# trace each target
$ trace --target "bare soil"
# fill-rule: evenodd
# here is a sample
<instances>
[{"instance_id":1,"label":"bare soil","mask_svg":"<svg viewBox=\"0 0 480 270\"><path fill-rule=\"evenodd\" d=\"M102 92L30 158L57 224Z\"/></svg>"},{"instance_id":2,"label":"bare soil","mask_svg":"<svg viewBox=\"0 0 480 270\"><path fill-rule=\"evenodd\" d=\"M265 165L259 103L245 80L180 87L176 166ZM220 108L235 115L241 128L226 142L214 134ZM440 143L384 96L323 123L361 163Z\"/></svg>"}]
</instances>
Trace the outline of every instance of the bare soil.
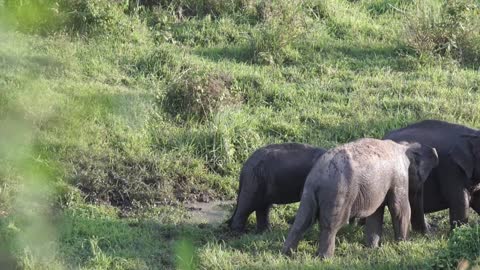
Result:
<instances>
[{"instance_id":1,"label":"bare soil","mask_svg":"<svg viewBox=\"0 0 480 270\"><path fill-rule=\"evenodd\" d=\"M219 224L225 222L229 217L231 210L234 206L235 202L236 201L230 200L228 201L221 201L199 202L193 202L186 205L187 208L192 215L190 220L194 223L200 223Z\"/></svg>"}]
</instances>

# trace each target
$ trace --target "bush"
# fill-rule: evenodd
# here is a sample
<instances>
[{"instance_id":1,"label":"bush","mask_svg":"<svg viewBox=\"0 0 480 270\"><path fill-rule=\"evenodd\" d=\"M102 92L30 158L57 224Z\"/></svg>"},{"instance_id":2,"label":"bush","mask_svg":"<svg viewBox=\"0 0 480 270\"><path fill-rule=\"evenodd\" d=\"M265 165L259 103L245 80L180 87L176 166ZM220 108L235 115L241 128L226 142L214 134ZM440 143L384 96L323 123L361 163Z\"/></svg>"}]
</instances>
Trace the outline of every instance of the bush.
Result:
<instances>
[{"instance_id":1,"label":"bush","mask_svg":"<svg viewBox=\"0 0 480 270\"><path fill-rule=\"evenodd\" d=\"M447 249L441 251L434 264L434 269L455 269L459 263L466 260L478 265L480 256L480 225L476 225L472 227L466 225L456 228L453 232L447 243Z\"/></svg>"},{"instance_id":2,"label":"bush","mask_svg":"<svg viewBox=\"0 0 480 270\"><path fill-rule=\"evenodd\" d=\"M206 165L210 170L223 176L227 175L238 176L237 166L245 161L253 151L264 144L264 142L259 134L256 119L252 119L244 114L236 112L228 111L217 116L205 129L198 132L190 133L191 140L195 146L195 154L205 160Z\"/></svg>"},{"instance_id":3,"label":"bush","mask_svg":"<svg viewBox=\"0 0 480 270\"><path fill-rule=\"evenodd\" d=\"M177 41L188 46L217 46L221 44L225 45L228 44L234 44L245 39L242 31L248 31L244 26L236 24L231 18L223 18L213 21L210 16L205 16L204 18L196 20L189 20L175 26L170 33L173 34L173 42ZM165 31L160 30L160 34Z\"/></svg>"},{"instance_id":4,"label":"bush","mask_svg":"<svg viewBox=\"0 0 480 270\"><path fill-rule=\"evenodd\" d=\"M406 43L420 54L436 54L444 56L450 56L462 63L469 64L476 64L480 63L480 33L478 30L480 27L480 9L474 0L452 0L448 1L444 1L441 6L436 6L434 3L424 2L418 5L415 11L407 16L406 31Z\"/></svg>"},{"instance_id":5,"label":"bush","mask_svg":"<svg viewBox=\"0 0 480 270\"><path fill-rule=\"evenodd\" d=\"M14 0L7 0L3 3L17 29L23 32L32 33L38 33L45 34L56 30L62 25L63 19L58 8L58 1L52 0L26 0L22 1Z\"/></svg>"},{"instance_id":6,"label":"bush","mask_svg":"<svg viewBox=\"0 0 480 270\"><path fill-rule=\"evenodd\" d=\"M62 3L62 10L70 15L68 16L67 27L77 32L86 33L94 31L104 32L111 31L115 31L117 27L121 25L124 14L125 16L123 7L114 2L102 0L98 1L90 0L64 0Z\"/></svg>"},{"instance_id":7,"label":"bush","mask_svg":"<svg viewBox=\"0 0 480 270\"><path fill-rule=\"evenodd\" d=\"M166 82L170 82L179 74L181 70L185 68L182 64L180 59L177 57L178 53L176 53L167 46L160 45L154 49L149 52L145 53L141 58L137 60L135 67L135 71L142 74L146 76L153 76L162 80Z\"/></svg>"},{"instance_id":8,"label":"bush","mask_svg":"<svg viewBox=\"0 0 480 270\"><path fill-rule=\"evenodd\" d=\"M105 36L105 34L113 34L116 38L123 37L131 40L144 38L142 35L146 34L146 29L140 19L136 15L128 16L125 12L128 6L119 1L97 0L26 0L22 1L8 0L5 5L7 9L12 16L17 29L24 32L29 32L45 34L64 30L76 34L97 34Z\"/></svg>"},{"instance_id":9,"label":"bush","mask_svg":"<svg viewBox=\"0 0 480 270\"><path fill-rule=\"evenodd\" d=\"M390 12L394 12L396 8L402 8L412 2L409 0L370 0L365 2L365 4L368 11L373 15L381 15Z\"/></svg>"},{"instance_id":10,"label":"bush","mask_svg":"<svg viewBox=\"0 0 480 270\"><path fill-rule=\"evenodd\" d=\"M232 85L233 79L230 75L223 73L210 73L199 70L195 69L186 70L182 78L180 77L169 86L165 97L162 102L164 108L170 115L179 119L186 120L190 119L205 120L209 118L215 113L219 111L226 106L239 103L239 98L232 91Z\"/></svg>"},{"instance_id":11,"label":"bush","mask_svg":"<svg viewBox=\"0 0 480 270\"><path fill-rule=\"evenodd\" d=\"M102 38L108 38L110 35L117 39L132 41L140 41L149 37L149 32L144 22L139 18L137 14L128 15L125 13L128 9L128 5L122 4L118 1L98 0L62 0L60 7L63 13L67 15L65 21L65 28L69 31L76 33L102 36Z\"/></svg>"},{"instance_id":12,"label":"bush","mask_svg":"<svg viewBox=\"0 0 480 270\"><path fill-rule=\"evenodd\" d=\"M180 19L187 17L211 15L217 17L226 14L230 14L251 8L253 5L254 0L144 0L139 2L139 4L150 8L155 7L166 9L174 10L177 15Z\"/></svg>"},{"instance_id":13,"label":"bush","mask_svg":"<svg viewBox=\"0 0 480 270\"><path fill-rule=\"evenodd\" d=\"M257 31L252 32L251 42L253 53L253 60L258 63L269 64L280 64L293 61L299 57L299 53L295 50L294 45L305 32L306 28L304 19L305 15L302 11L301 5L298 1L278 0L271 1L265 0L257 4L257 13L262 23Z\"/></svg>"}]
</instances>

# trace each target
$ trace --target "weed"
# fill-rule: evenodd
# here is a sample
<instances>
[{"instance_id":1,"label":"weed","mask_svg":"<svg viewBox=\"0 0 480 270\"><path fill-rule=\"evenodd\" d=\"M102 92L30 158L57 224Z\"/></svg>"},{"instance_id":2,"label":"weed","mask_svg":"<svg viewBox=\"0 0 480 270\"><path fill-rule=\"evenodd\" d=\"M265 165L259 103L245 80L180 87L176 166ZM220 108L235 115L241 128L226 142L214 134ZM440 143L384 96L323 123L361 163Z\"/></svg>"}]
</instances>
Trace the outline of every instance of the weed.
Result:
<instances>
[{"instance_id":1,"label":"weed","mask_svg":"<svg viewBox=\"0 0 480 270\"><path fill-rule=\"evenodd\" d=\"M441 251L438 258L434 263L434 267L440 269L449 269L459 267L462 260L466 260L468 262L472 262L476 265L480 264L478 260L480 253L480 227L476 225L472 227L466 226L462 226L455 229L454 230L451 237L448 240L446 249Z\"/></svg>"},{"instance_id":2,"label":"weed","mask_svg":"<svg viewBox=\"0 0 480 270\"><path fill-rule=\"evenodd\" d=\"M255 62L267 64L282 64L285 62L292 62L297 60L300 56L294 47L296 41L297 42L305 32L306 25L305 24L303 11L299 1L289 1L279 0L277 1L261 1L257 6L257 12L262 22L258 30L253 32L251 38L251 44L253 52L253 58Z\"/></svg>"},{"instance_id":3,"label":"weed","mask_svg":"<svg viewBox=\"0 0 480 270\"><path fill-rule=\"evenodd\" d=\"M142 58L138 59L138 60L135 66L135 72L143 74L145 76L154 76L159 79L163 81L168 82L174 81L175 77L181 74L182 70L186 69L182 65L177 53L166 46L158 46L158 47L149 52L145 53Z\"/></svg>"},{"instance_id":4,"label":"weed","mask_svg":"<svg viewBox=\"0 0 480 270\"><path fill-rule=\"evenodd\" d=\"M185 71L182 77L175 80L168 88L165 98L162 103L163 108L172 116L181 119L186 120L191 118L195 118L201 120L205 120L211 117L215 113L230 105L238 104L238 99L231 90L232 82L233 79L227 73L208 73L195 68Z\"/></svg>"},{"instance_id":5,"label":"weed","mask_svg":"<svg viewBox=\"0 0 480 270\"><path fill-rule=\"evenodd\" d=\"M452 1L444 1L442 5L438 6L433 2L427 1L417 5L416 11L407 16L406 31L406 38L407 44L416 50L419 54L437 54L450 56L459 61L468 64L478 64L480 53L478 46L480 21L479 17L480 11L478 4L474 1L466 0L454 0Z\"/></svg>"},{"instance_id":6,"label":"weed","mask_svg":"<svg viewBox=\"0 0 480 270\"><path fill-rule=\"evenodd\" d=\"M8 10L8 14L12 19L17 29L24 32L31 33L38 33L45 34L57 30L64 25L63 18L59 11L58 1L54 0L48 0L44 1L40 0L28 0L24 1L6 0L4 4L6 9Z\"/></svg>"},{"instance_id":7,"label":"weed","mask_svg":"<svg viewBox=\"0 0 480 270\"><path fill-rule=\"evenodd\" d=\"M202 0L198 1L192 0L145 0L143 1L136 1L141 5L151 8L156 6L162 8L167 8L176 11L178 17L182 19L185 17L202 16L211 15L215 17L232 14L234 13L250 7L252 4L252 0L228 0L224 1L218 0Z\"/></svg>"}]
</instances>

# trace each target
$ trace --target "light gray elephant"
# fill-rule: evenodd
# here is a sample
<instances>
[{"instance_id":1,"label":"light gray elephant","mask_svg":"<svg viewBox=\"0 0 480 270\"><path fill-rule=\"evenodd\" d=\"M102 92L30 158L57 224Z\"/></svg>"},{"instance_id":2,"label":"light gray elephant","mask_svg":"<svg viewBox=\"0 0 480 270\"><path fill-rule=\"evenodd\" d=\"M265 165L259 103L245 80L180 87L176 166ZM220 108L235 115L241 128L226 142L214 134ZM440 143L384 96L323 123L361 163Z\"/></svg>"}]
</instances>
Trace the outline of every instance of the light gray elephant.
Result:
<instances>
[{"instance_id":1,"label":"light gray elephant","mask_svg":"<svg viewBox=\"0 0 480 270\"><path fill-rule=\"evenodd\" d=\"M318 214L321 231L317 255L324 258L333 256L334 252L336 234L343 225L348 223L349 218L360 218L367 217L365 229L366 245L370 247L378 247L382 232L384 207L388 206L391 214L396 240L406 240L410 217L409 192L419 189L427 178L430 172L438 163L438 156L434 148L418 144L398 143L388 140L367 139L358 140L329 150L317 161L307 177L302 196L300 206L283 248L282 253L287 254L297 247L299 241L303 234L312 224Z\"/></svg>"}]
</instances>

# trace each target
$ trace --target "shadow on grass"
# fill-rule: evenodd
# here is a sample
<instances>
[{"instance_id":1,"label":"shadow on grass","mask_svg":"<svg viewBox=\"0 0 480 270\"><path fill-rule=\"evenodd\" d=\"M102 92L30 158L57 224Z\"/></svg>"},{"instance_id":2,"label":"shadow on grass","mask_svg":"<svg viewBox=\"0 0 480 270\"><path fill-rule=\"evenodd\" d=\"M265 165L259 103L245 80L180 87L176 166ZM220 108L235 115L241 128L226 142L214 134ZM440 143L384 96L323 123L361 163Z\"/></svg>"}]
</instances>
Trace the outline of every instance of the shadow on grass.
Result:
<instances>
[{"instance_id":1,"label":"shadow on grass","mask_svg":"<svg viewBox=\"0 0 480 270\"><path fill-rule=\"evenodd\" d=\"M410 71L415 69L415 61L411 58L405 57L411 53L406 48L399 45L394 46L392 45L372 45L372 46L348 44L342 44L335 42L326 46L316 46L311 56L311 57L306 58L307 62L311 59L326 63L334 63L348 69L355 71L385 69L390 69L394 71L403 72Z\"/></svg>"},{"instance_id":2,"label":"shadow on grass","mask_svg":"<svg viewBox=\"0 0 480 270\"><path fill-rule=\"evenodd\" d=\"M247 45L238 45L236 46L218 47L202 48L198 48L194 50L194 54L205 58L214 61L219 61L226 60L238 63L253 64L253 56L252 58L253 53L252 48Z\"/></svg>"},{"instance_id":3,"label":"shadow on grass","mask_svg":"<svg viewBox=\"0 0 480 270\"><path fill-rule=\"evenodd\" d=\"M387 68L396 71L403 72L410 71L416 68L415 58L410 58L405 56L412 54L406 48L399 45L395 46L356 46L353 44L340 44L338 40L330 44L323 46L315 46L307 48L298 48L301 55L302 61L298 61L288 64L288 66L305 66L314 71L315 66L312 62L323 64L333 64L337 66L342 66L346 69L355 71L381 69ZM226 60L238 63L253 64L253 49L247 45L237 45L235 46L216 47L204 48L198 48L193 51L197 55L216 62Z\"/></svg>"},{"instance_id":4,"label":"shadow on grass","mask_svg":"<svg viewBox=\"0 0 480 270\"><path fill-rule=\"evenodd\" d=\"M53 57L49 56L36 55L34 56L15 56L9 55L5 52L0 53L0 68L14 70L25 70L25 73L33 77L40 76L40 74L46 76L53 77L62 75L65 68L65 64L61 62L57 59Z\"/></svg>"}]
</instances>

